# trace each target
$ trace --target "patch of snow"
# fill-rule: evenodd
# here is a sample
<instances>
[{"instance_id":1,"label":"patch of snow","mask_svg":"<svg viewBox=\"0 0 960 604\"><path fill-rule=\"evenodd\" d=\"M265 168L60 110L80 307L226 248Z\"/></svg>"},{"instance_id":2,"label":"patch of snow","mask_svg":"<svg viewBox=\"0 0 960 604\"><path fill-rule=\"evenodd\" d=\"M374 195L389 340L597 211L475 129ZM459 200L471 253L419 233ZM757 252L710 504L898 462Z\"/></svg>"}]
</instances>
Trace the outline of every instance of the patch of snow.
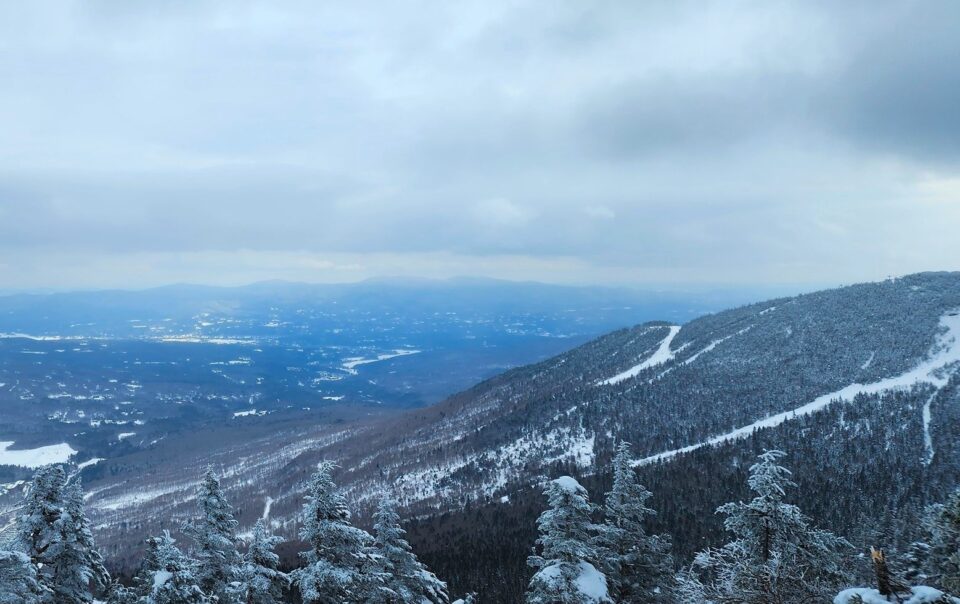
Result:
<instances>
[{"instance_id":1,"label":"patch of snow","mask_svg":"<svg viewBox=\"0 0 960 604\"><path fill-rule=\"evenodd\" d=\"M566 491L571 492L577 492L582 489L582 488L578 481L572 477L568 476L562 476L552 481L555 485L556 484Z\"/></svg>"},{"instance_id":2,"label":"patch of snow","mask_svg":"<svg viewBox=\"0 0 960 604\"><path fill-rule=\"evenodd\" d=\"M0 495L3 495L27 484L25 480L20 480L12 483L0 484Z\"/></svg>"},{"instance_id":3,"label":"patch of snow","mask_svg":"<svg viewBox=\"0 0 960 604\"><path fill-rule=\"evenodd\" d=\"M136 432L124 432L126 433L121 433L117 435L117 439L118 441L122 441L126 439L136 435Z\"/></svg>"},{"instance_id":4,"label":"patch of snow","mask_svg":"<svg viewBox=\"0 0 960 604\"><path fill-rule=\"evenodd\" d=\"M164 585L173 578L173 574L169 571L163 570L155 571L153 579L153 588L156 589Z\"/></svg>"},{"instance_id":5,"label":"patch of snow","mask_svg":"<svg viewBox=\"0 0 960 604\"><path fill-rule=\"evenodd\" d=\"M875 357L875 351L870 353L870 355L868 359L860 366L862 370L865 370L870 367Z\"/></svg>"},{"instance_id":6,"label":"patch of snow","mask_svg":"<svg viewBox=\"0 0 960 604\"><path fill-rule=\"evenodd\" d=\"M170 494L187 491L191 489L195 488L195 483L189 483L185 485L176 485L149 490L138 490L94 502L92 507L101 510L115 511L120 509L134 507Z\"/></svg>"},{"instance_id":7,"label":"patch of snow","mask_svg":"<svg viewBox=\"0 0 960 604\"><path fill-rule=\"evenodd\" d=\"M12 333L4 332L0 334L0 339L25 339L35 341L60 341L66 339L74 339L72 340L81 339L80 337L67 338L57 335L32 335L24 333L14 332Z\"/></svg>"},{"instance_id":8,"label":"patch of snow","mask_svg":"<svg viewBox=\"0 0 960 604\"><path fill-rule=\"evenodd\" d=\"M833 600L833 604L852 604L854 597L859 597L859 601L863 604L889 604L890 600L880 594L878 590L870 588L851 588L842 591ZM945 601L951 601L955 603L960 603L960 599L954 598L947 600L942 600L944 593L934 588L926 586L916 586L911 588L911 596L905 600L896 600L905 604L933 604Z\"/></svg>"},{"instance_id":9,"label":"patch of snow","mask_svg":"<svg viewBox=\"0 0 960 604\"><path fill-rule=\"evenodd\" d=\"M581 593L594 601L603 602L609 600L606 577L600 572L590 563L583 561L578 564L579 570L579 574L575 582L578 589Z\"/></svg>"},{"instance_id":10,"label":"patch of snow","mask_svg":"<svg viewBox=\"0 0 960 604\"><path fill-rule=\"evenodd\" d=\"M33 469L51 464L64 463L77 452L66 443L39 447L34 449L16 450L8 450L15 443L12 441L0 441L0 465L8 465L19 466Z\"/></svg>"},{"instance_id":11,"label":"patch of snow","mask_svg":"<svg viewBox=\"0 0 960 604\"><path fill-rule=\"evenodd\" d=\"M250 339L227 338L217 337L208 337L197 335L172 335L170 336L163 336L156 339L158 341L166 343L200 343L222 345L232 345L255 344L256 340Z\"/></svg>"},{"instance_id":12,"label":"patch of snow","mask_svg":"<svg viewBox=\"0 0 960 604\"><path fill-rule=\"evenodd\" d=\"M612 602L609 598L605 576L589 563L581 560L575 567L577 574L574 583L582 597L576 600L585 604L596 604ZM559 587L563 576L565 563L558 562L545 567L539 570L536 575L539 580L549 585Z\"/></svg>"},{"instance_id":13,"label":"patch of snow","mask_svg":"<svg viewBox=\"0 0 960 604\"><path fill-rule=\"evenodd\" d=\"M792 410L770 416L729 432L692 445L661 453L636 461L634 465L643 465L669 459L679 454L690 452L706 446L710 446L747 437L758 429L778 426L790 419L818 412L834 401L849 401L859 394L876 394L891 390L908 388L919 383L929 383L941 389L946 383L948 378L943 371L947 366L960 362L960 313L952 312L944 315L940 320L941 332L926 359L905 373L868 384L853 383L839 390L821 396L806 404Z\"/></svg>"},{"instance_id":14,"label":"patch of snow","mask_svg":"<svg viewBox=\"0 0 960 604\"><path fill-rule=\"evenodd\" d=\"M84 468L92 466L100 462L106 460L103 458L93 458L77 465L77 470L83 470Z\"/></svg>"},{"instance_id":15,"label":"patch of snow","mask_svg":"<svg viewBox=\"0 0 960 604\"><path fill-rule=\"evenodd\" d=\"M675 353L671 351L670 346L673 340L679 332L681 328L680 326L667 326L669 329L667 336L662 340L657 350L649 357L641 363L605 380L598 382L598 385L610 385L615 384L635 376L643 370L666 362L674 358Z\"/></svg>"},{"instance_id":16,"label":"patch of snow","mask_svg":"<svg viewBox=\"0 0 960 604\"><path fill-rule=\"evenodd\" d=\"M935 452L932 437L930 431L930 426L932 418L931 409L931 404L939 392L938 388L926 401L922 409L922 416L924 436L924 447L925 451L924 458L924 465L928 465L932 462Z\"/></svg>"},{"instance_id":17,"label":"patch of snow","mask_svg":"<svg viewBox=\"0 0 960 604\"><path fill-rule=\"evenodd\" d=\"M396 349L391 353L379 354L376 358L370 359L363 357L351 357L344 360L340 367L352 374L356 374L356 367L363 365L405 356L416 354L421 352L420 350L408 349Z\"/></svg>"},{"instance_id":18,"label":"patch of snow","mask_svg":"<svg viewBox=\"0 0 960 604\"><path fill-rule=\"evenodd\" d=\"M268 520L272 505L274 503L274 499L268 496L265 500L265 504L263 512L261 517L264 521Z\"/></svg>"}]
</instances>

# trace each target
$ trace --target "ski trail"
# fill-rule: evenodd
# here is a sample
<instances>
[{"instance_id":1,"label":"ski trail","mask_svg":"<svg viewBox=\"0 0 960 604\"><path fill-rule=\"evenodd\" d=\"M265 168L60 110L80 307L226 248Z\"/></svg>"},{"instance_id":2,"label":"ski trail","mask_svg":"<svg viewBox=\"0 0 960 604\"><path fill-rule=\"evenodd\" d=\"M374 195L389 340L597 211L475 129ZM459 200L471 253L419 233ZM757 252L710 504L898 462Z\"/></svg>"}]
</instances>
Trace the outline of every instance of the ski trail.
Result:
<instances>
[{"instance_id":1,"label":"ski trail","mask_svg":"<svg viewBox=\"0 0 960 604\"><path fill-rule=\"evenodd\" d=\"M262 520L268 520L272 505L275 501L271 497L267 496L265 500L265 504L264 509L262 515Z\"/></svg>"},{"instance_id":2,"label":"ski trail","mask_svg":"<svg viewBox=\"0 0 960 604\"><path fill-rule=\"evenodd\" d=\"M597 382L597 385L609 385L616 384L629 378L633 377L645 369L657 365L664 363L670 360L674 357L675 353L669 349L673 340L679 332L681 328L680 326L661 326L669 328L669 332L666 337L662 340L657 350L648 358L639 364L616 375L608 379Z\"/></svg>"},{"instance_id":3,"label":"ski trail","mask_svg":"<svg viewBox=\"0 0 960 604\"><path fill-rule=\"evenodd\" d=\"M668 374L674 369L680 366L688 365L694 362L698 357L715 349L720 344L736 336L744 334L754 326L750 325L734 333L712 341L708 345L685 360L668 368L658 375L648 380L648 385L659 380ZM678 353L687 345L684 346L677 350Z\"/></svg>"},{"instance_id":4,"label":"ski trail","mask_svg":"<svg viewBox=\"0 0 960 604\"><path fill-rule=\"evenodd\" d=\"M806 404L792 410L770 416L734 430L685 447L663 452L635 461L634 465L644 465L669 459L677 455L693 451L698 449L748 437L756 430L780 425L790 419L818 412L835 400L850 401L858 394L875 394L890 390L909 387L918 383L931 383L939 389L946 384L947 378L942 370L949 365L960 362L960 315L955 311L943 315L940 320L940 327L946 331L939 334L927 358L905 373L868 384L854 383L834 392L823 395Z\"/></svg>"},{"instance_id":5,"label":"ski trail","mask_svg":"<svg viewBox=\"0 0 960 604\"><path fill-rule=\"evenodd\" d=\"M925 450L924 459L924 465L928 465L932 462L935 452L931 433L930 432L930 426L932 418L931 409L931 404L941 389L937 389L927 400L922 408L922 412L924 436L924 446Z\"/></svg>"}]
</instances>

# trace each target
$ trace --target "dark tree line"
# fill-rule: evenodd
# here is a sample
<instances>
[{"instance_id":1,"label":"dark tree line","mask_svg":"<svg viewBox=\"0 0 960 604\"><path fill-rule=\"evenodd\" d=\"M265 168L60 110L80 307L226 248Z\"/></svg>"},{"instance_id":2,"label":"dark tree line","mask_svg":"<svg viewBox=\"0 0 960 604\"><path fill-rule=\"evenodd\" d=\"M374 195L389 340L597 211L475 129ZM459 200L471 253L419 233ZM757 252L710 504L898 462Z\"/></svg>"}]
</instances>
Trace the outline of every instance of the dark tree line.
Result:
<instances>
[{"instance_id":1,"label":"dark tree line","mask_svg":"<svg viewBox=\"0 0 960 604\"><path fill-rule=\"evenodd\" d=\"M612 479L601 506L591 502L586 488L568 474L544 483L547 506L536 523L538 533L522 595L504 601L525 601L529 604L800 604L830 600L835 594L841 604L876 602L953 603L947 593L960 593L960 489L924 510L920 539L890 559L878 549L871 549L876 587L849 587L859 581L852 571L857 551L848 540L820 528L790 500L799 489L792 473L779 462L786 454L776 450L764 450L746 472L747 499L719 506L726 542L701 549L676 571L671 539L650 529L657 513L649 504L653 495L640 481L628 444L620 442L611 463ZM111 579L95 546L83 508L83 495L78 481L69 479L62 466L47 466L36 473L16 520L16 538L0 551L0 604L92 604L97 597L110 604L274 604L293 601L309 604L450 604L448 589L418 558L408 542L394 500L382 498L375 515L373 534L352 525L349 507L332 479L333 464L325 461L307 483L300 536L307 547L300 566L288 574L281 570L275 548L279 541L262 521L254 526L245 549L237 533L237 521L215 475L208 470L197 489L198 516L182 526L193 545L182 550L168 532L149 539L139 571L130 586ZM471 593L457 603L486 601Z\"/></svg>"}]
</instances>

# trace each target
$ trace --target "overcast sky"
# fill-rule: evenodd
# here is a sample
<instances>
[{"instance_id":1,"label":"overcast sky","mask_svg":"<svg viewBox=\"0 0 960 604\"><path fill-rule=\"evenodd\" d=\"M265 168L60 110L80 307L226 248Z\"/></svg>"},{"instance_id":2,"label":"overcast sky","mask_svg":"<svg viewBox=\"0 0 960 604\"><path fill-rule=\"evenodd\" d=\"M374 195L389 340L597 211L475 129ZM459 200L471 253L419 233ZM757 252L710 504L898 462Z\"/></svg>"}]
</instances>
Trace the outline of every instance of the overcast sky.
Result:
<instances>
[{"instance_id":1,"label":"overcast sky","mask_svg":"<svg viewBox=\"0 0 960 604\"><path fill-rule=\"evenodd\" d=\"M0 288L140 287L175 282L231 284L274 278L314 281L348 281L383 275L472 275L571 283L652 284L824 284L870 280L919 270L960 270L960 2L808 1L441 2L41 1L0 3Z\"/></svg>"}]
</instances>

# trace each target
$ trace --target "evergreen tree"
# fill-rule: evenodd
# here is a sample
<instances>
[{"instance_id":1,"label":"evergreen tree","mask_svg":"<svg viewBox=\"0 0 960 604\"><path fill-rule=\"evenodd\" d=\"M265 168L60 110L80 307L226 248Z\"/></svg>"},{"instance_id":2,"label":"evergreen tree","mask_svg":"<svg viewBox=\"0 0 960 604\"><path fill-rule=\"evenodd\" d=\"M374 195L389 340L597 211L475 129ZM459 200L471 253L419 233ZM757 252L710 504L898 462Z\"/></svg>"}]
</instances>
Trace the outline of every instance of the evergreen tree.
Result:
<instances>
[{"instance_id":1,"label":"evergreen tree","mask_svg":"<svg viewBox=\"0 0 960 604\"><path fill-rule=\"evenodd\" d=\"M0 550L0 604L39 604L50 599L50 595L38 580L37 569L26 554L21 552Z\"/></svg>"},{"instance_id":2,"label":"evergreen tree","mask_svg":"<svg viewBox=\"0 0 960 604\"><path fill-rule=\"evenodd\" d=\"M109 576L103 566L101 557L94 545L83 508L83 497L79 483L68 485L64 469L59 466L47 466L38 470L27 493L22 511L17 520L18 536L32 562L39 570L39 581L52 595L52 600L58 604L86 604L93 601L92 588L101 589L109 585Z\"/></svg>"},{"instance_id":3,"label":"evergreen tree","mask_svg":"<svg viewBox=\"0 0 960 604\"><path fill-rule=\"evenodd\" d=\"M337 604L362 602L370 588L361 570L370 563L370 558L365 549L371 541L370 535L350 524L350 514L344 499L337 489L331 477L334 464L330 462L321 462L317 471L310 480L303 510L303 526L300 533L301 538L310 545L310 549L301 555L307 565L294 572L293 576L305 604Z\"/></svg>"},{"instance_id":4,"label":"evergreen tree","mask_svg":"<svg viewBox=\"0 0 960 604\"><path fill-rule=\"evenodd\" d=\"M274 551L275 546L283 539L270 534L262 519L258 520L253 528L252 539L239 570L239 588L238 601L242 604L278 604L283 601L283 595L290 583L288 575L279 570L279 557Z\"/></svg>"},{"instance_id":5,"label":"evergreen tree","mask_svg":"<svg viewBox=\"0 0 960 604\"><path fill-rule=\"evenodd\" d=\"M56 529L64 510L63 489L66 483L66 477L62 467L50 465L38 469L26 493L23 505L17 519L17 528L18 538L35 568L42 564L48 566L51 559L51 549L57 547L61 538ZM46 583L42 578L40 583Z\"/></svg>"},{"instance_id":6,"label":"evergreen tree","mask_svg":"<svg viewBox=\"0 0 960 604\"><path fill-rule=\"evenodd\" d=\"M235 532L238 524L234 517L232 506L227 502L220 484L212 470L208 468L197 490L197 501L200 514L199 520L188 523L184 526L184 532L194 540L197 563L196 571L200 586L206 593L218 596L222 602L227 600L227 586L236 579L237 568L241 561L241 557L237 549Z\"/></svg>"},{"instance_id":7,"label":"evergreen tree","mask_svg":"<svg viewBox=\"0 0 960 604\"><path fill-rule=\"evenodd\" d=\"M199 585L199 578L194 572L194 564L176 546L174 540L166 530L162 536L148 539L148 553L138 581L142 592L136 604L210 604L218 600L214 597L209 597Z\"/></svg>"},{"instance_id":8,"label":"evergreen tree","mask_svg":"<svg viewBox=\"0 0 960 604\"><path fill-rule=\"evenodd\" d=\"M114 582L108 590L107 595L106 604L137 604L138 599L135 591L126 587L118 582Z\"/></svg>"},{"instance_id":9,"label":"evergreen tree","mask_svg":"<svg viewBox=\"0 0 960 604\"><path fill-rule=\"evenodd\" d=\"M723 527L735 537L733 541L718 549L707 550L697 555L691 568L678 578L682 593L689 594L701 589L705 600L735 604L803 604L816 601L828 601L830 592L844 579L839 550L850 545L830 532L810 528L808 520L797 507L783 502L786 487L794 485L789 478L790 472L776 462L786 454L779 451L765 451L750 469L749 487L757 496L748 503L731 503L721 506L717 511L727 516Z\"/></svg>"},{"instance_id":10,"label":"evergreen tree","mask_svg":"<svg viewBox=\"0 0 960 604\"><path fill-rule=\"evenodd\" d=\"M446 604L449 600L445 584L441 581L419 561L404 537L405 531L400 527L399 516L396 511L396 502L385 496L380 502L374 517L375 522L374 545L379 568L385 577L385 584L397 601L406 604Z\"/></svg>"},{"instance_id":11,"label":"evergreen tree","mask_svg":"<svg viewBox=\"0 0 960 604\"><path fill-rule=\"evenodd\" d=\"M903 564L904 568L903 577L907 582L913 585L919 585L924 583L928 578L926 570L930 561L930 545L921 541L912 542L903 558Z\"/></svg>"},{"instance_id":12,"label":"evergreen tree","mask_svg":"<svg viewBox=\"0 0 960 604\"><path fill-rule=\"evenodd\" d=\"M647 517L655 514L654 510L646 506L646 502L652 495L645 487L639 484L633 467L629 443L620 442L613 460L613 487L606 497L604 508L604 525L598 541L602 559L602 569L608 580L611 595L619 604L663 602L668 598L673 571L669 540L666 536L648 535L644 526Z\"/></svg>"},{"instance_id":13,"label":"evergreen tree","mask_svg":"<svg viewBox=\"0 0 960 604\"><path fill-rule=\"evenodd\" d=\"M545 489L549 507L539 518L537 523L540 534L537 543L541 549L540 555L531 556L528 562L536 571L529 584L526 600L528 604L592 604L613 602L608 595L606 578L594 565L598 558L598 553L593 543L597 528L590 519L593 508L588 499L588 492L573 477L563 476L548 483Z\"/></svg>"},{"instance_id":14,"label":"evergreen tree","mask_svg":"<svg viewBox=\"0 0 960 604\"><path fill-rule=\"evenodd\" d=\"M92 583L96 594L105 590L110 586L111 578L104 565L102 555L96 547L84 508L84 498L80 478L65 487L65 508L69 521L66 525L66 541L71 547L65 550L65 557L73 558L73 563L65 565L67 572L75 573L73 579L78 590L82 590Z\"/></svg>"},{"instance_id":15,"label":"evergreen tree","mask_svg":"<svg viewBox=\"0 0 960 604\"><path fill-rule=\"evenodd\" d=\"M960 489L957 489L948 499L945 504L937 504L929 508L925 524L930 536L928 563L930 579L938 584L945 590L952 593L960 593Z\"/></svg>"}]
</instances>

